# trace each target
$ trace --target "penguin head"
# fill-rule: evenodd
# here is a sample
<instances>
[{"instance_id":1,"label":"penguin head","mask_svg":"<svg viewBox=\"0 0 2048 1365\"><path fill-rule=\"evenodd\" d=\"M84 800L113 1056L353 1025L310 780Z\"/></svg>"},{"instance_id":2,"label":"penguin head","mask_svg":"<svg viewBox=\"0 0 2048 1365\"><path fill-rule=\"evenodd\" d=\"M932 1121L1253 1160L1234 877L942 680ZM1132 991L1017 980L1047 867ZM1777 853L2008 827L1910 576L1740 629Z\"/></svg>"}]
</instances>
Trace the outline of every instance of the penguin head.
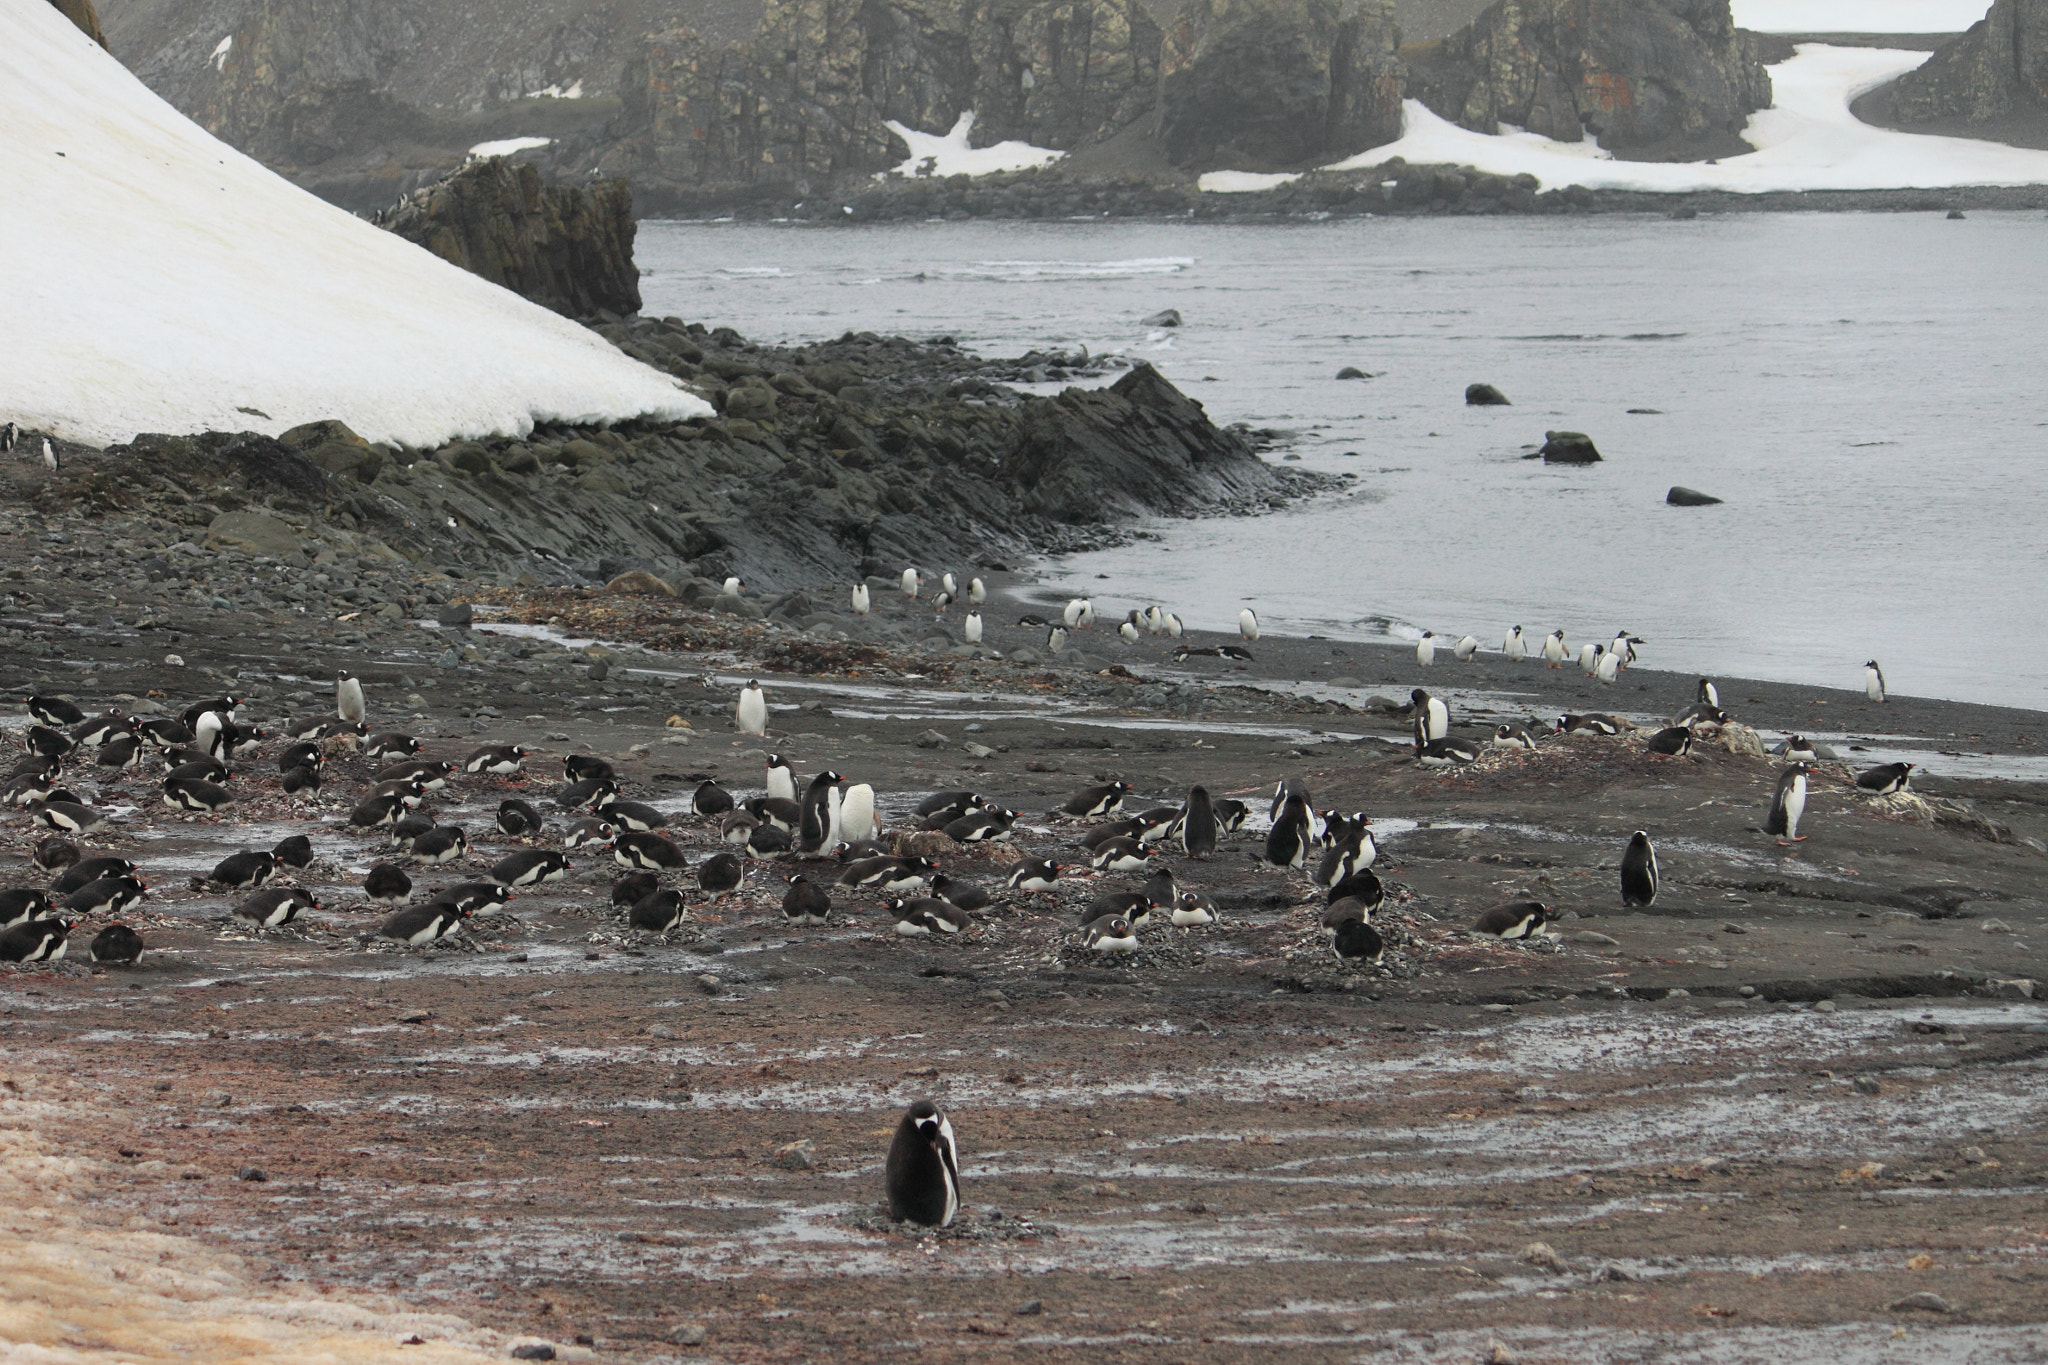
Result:
<instances>
[{"instance_id":1,"label":"penguin head","mask_svg":"<svg viewBox=\"0 0 2048 1365\"><path fill-rule=\"evenodd\" d=\"M933 1102L927 1099L920 1099L909 1107L906 1116L921 1138L936 1145L941 1139L945 1122L944 1116Z\"/></svg>"}]
</instances>

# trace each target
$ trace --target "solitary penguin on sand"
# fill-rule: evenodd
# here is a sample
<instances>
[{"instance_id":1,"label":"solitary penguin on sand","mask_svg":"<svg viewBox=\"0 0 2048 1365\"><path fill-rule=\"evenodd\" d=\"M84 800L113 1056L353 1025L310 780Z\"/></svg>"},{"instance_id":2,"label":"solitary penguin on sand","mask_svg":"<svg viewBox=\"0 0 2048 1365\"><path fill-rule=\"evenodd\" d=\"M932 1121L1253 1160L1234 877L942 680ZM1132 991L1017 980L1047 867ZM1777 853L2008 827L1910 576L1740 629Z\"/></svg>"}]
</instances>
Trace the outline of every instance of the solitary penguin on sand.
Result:
<instances>
[{"instance_id":1,"label":"solitary penguin on sand","mask_svg":"<svg viewBox=\"0 0 2048 1365\"><path fill-rule=\"evenodd\" d=\"M1241 634L1247 642L1256 642L1259 638L1259 624L1256 612L1248 607L1241 610L1239 614L1239 626Z\"/></svg>"},{"instance_id":2,"label":"solitary penguin on sand","mask_svg":"<svg viewBox=\"0 0 2048 1365\"><path fill-rule=\"evenodd\" d=\"M963 620L963 636L967 644L980 644L983 637L983 621L979 611L971 610Z\"/></svg>"},{"instance_id":3,"label":"solitary penguin on sand","mask_svg":"<svg viewBox=\"0 0 2048 1365\"><path fill-rule=\"evenodd\" d=\"M960 1206L958 1156L952 1125L931 1100L919 1100L912 1104L898 1123L885 1164L885 1188L890 1215L894 1221L908 1220L925 1226L948 1227Z\"/></svg>"},{"instance_id":4,"label":"solitary penguin on sand","mask_svg":"<svg viewBox=\"0 0 2048 1365\"><path fill-rule=\"evenodd\" d=\"M1620 868L1621 893L1624 904L1631 907L1646 907L1653 903L1658 892L1659 876L1655 852L1645 831L1638 830L1633 833L1624 853Z\"/></svg>"},{"instance_id":5,"label":"solitary penguin on sand","mask_svg":"<svg viewBox=\"0 0 2048 1365\"><path fill-rule=\"evenodd\" d=\"M336 681L336 706L338 718L350 722L361 722L365 720L366 709L363 689L360 681L346 669L338 673Z\"/></svg>"},{"instance_id":6,"label":"solitary penguin on sand","mask_svg":"<svg viewBox=\"0 0 2048 1365\"><path fill-rule=\"evenodd\" d=\"M917 569L911 567L903 570L900 581L903 594L908 598L915 599L918 595L923 582L922 577Z\"/></svg>"},{"instance_id":7,"label":"solitary penguin on sand","mask_svg":"<svg viewBox=\"0 0 2048 1365\"><path fill-rule=\"evenodd\" d=\"M1427 667L1433 665L1435 654L1435 638L1432 632L1424 631L1416 646L1416 660L1419 665Z\"/></svg>"},{"instance_id":8,"label":"solitary penguin on sand","mask_svg":"<svg viewBox=\"0 0 2048 1365\"><path fill-rule=\"evenodd\" d=\"M851 589L851 609L857 615L868 615L871 607L869 589L865 583L856 583Z\"/></svg>"},{"instance_id":9,"label":"solitary penguin on sand","mask_svg":"<svg viewBox=\"0 0 2048 1365\"><path fill-rule=\"evenodd\" d=\"M1527 657L1528 647L1521 626L1518 624L1513 626L1504 639L1503 652L1510 661L1519 662Z\"/></svg>"},{"instance_id":10,"label":"solitary penguin on sand","mask_svg":"<svg viewBox=\"0 0 2048 1365\"><path fill-rule=\"evenodd\" d=\"M1056 657L1065 650L1067 641L1067 630L1063 625L1056 625L1049 626L1046 639L1045 648L1048 654Z\"/></svg>"},{"instance_id":11,"label":"solitary penguin on sand","mask_svg":"<svg viewBox=\"0 0 2048 1365\"><path fill-rule=\"evenodd\" d=\"M1911 763L1899 762L1871 768L1860 774L1855 781L1858 788L1880 795L1890 794L1905 790L1909 784L1911 772L1915 765Z\"/></svg>"},{"instance_id":12,"label":"solitary penguin on sand","mask_svg":"<svg viewBox=\"0 0 2048 1365\"><path fill-rule=\"evenodd\" d=\"M1865 691L1869 700L1881 703L1886 702L1886 691L1883 673L1877 661L1871 660L1864 665Z\"/></svg>"},{"instance_id":13,"label":"solitary penguin on sand","mask_svg":"<svg viewBox=\"0 0 2048 1365\"><path fill-rule=\"evenodd\" d=\"M59 468L58 456L50 440L46 437L42 439L41 450L43 464L48 470L55 471Z\"/></svg>"},{"instance_id":14,"label":"solitary penguin on sand","mask_svg":"<svg viewBox=\"0 0 2048 1365\"><path fill-rule=\"evenodd\" d=\"M1542 936L1542 926L1555 917L1555 912L1538 901L1516 901L1497 906L1485 912L1474 925L1474 932L1504 939L1526 939Z\"/></svg>"},{"instance_id":15,"label":"solitary penguin on sand","mask_svg":"<svg viewBox=\"0 0 2048 1365\"><path fill-rule=\"evenodd\" d=\"M764 694L757 681L750 680L741 691L736 710L736 725L741 732L757 736L764 736L767 718L767 708Z\"/></svg>"},{"instance_id":16,"label":"solitary penguin on sand","mask_svg":"<svg viewBox=\"0 0 2048 1365\"><path fill-rule=\"evenodd\" d=\"M980 604L986 601L986 588L982 579L978 576L970 579L968 589L968 601L973 604Z\"/></svg>"},{"instance_id":17,"label":"solitary penguin on sand","mask_svg":"<svg viewBox=\"0 0 2048 1365\"><path fill-rule=\"evenodd\" d=\"M1794 763L1784 769L1775 789L1765 829L1766 833L1776 836L1781 846L1804 841L1804 836L1798 835L1798 827L1806 806L1811 769L1806 763Z\"/></svg>"}]
</instances>

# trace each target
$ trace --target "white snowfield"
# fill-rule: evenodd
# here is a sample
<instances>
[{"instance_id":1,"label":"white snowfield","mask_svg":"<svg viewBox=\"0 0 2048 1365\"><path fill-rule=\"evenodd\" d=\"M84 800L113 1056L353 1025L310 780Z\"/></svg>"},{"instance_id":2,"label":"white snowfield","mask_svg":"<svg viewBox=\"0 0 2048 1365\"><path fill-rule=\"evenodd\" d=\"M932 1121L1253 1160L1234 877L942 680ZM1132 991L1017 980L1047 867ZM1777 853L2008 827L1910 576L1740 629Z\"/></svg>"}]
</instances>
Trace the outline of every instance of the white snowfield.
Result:
<instances>
[{"instance_id":1,"label":"white snowfield","mask_svg":"<svg viewBox=\"0 0 2048 1365\"><path fill-rule=\"evenodd\" d=\"M910 147L910 157L894 169L901 175L915 176L928 160L932 166L926 174L942 177L959 174L975 176L1040 167L1063 158L1064 152L1034 147L1021 141L1006 141L982 148L970 147L969 136L976 116L972 110L961 114L952 129L944 135L924 134L891 119L884 124Z\"/></svg>"},{"instance_id":2,"label":"white snowfield","mask_svg":"<svg viewBox=\"0 0 2048 1365\"><path fill-rule=\"evenodd\" d=\"M472 159L479 159L511 155L521 151L552 145L553 139L539 136L527 136L480 143L470 148L467 155Z\"/></svg>"},{"instance_id":3,"label":"white snowfield","mask_svg":"<svg viewBox=\"0 0 2048 1365\"><path fill-rule=\"evenodd\" d=\"M1731 0L1735 25L1758 32L1823 34L1870 33L1950 33L1963 31L1985 16L1989 7L1985 0Z\"/></svg>"},{"instance_id":4,"label":"white snowfield","mask_svg":"<svg viewBox=\"0 0 2048 1365\"><path fill-rule=\"evenodd\" d=\"M712 410L669 377L629 359L593 333L301 191L201 130L152 93L48 3L0 4L0 240L6 252L0 282L0 418L95 445L127 440L139 432L280 431L311 419L338 418L367 438L427 445L459 436L527 433L536 421L602 422L639 416L707 417Z\"/></svg>"},{"instance_id":5,"label":"white snowfield","mask_svg":"<svg viewBox=\"0 0 2048 1365\"><path fill-rule=\"evenodd\" d=\"M1742 136L1758 150L1711 163L1647 163L1616 160L1593 142L1562 143L1510 128L1495 136L1475 133L1440 118L1414 100L1405 102L1403 138L1331 165L1330 170L1364 169L1398 156L1417 164L1452 163L1504 175L1532 173L1545 189L1577 184L1588 188L1676 192L1715 190L1743 193L2048 184L2048 152L1983 141L1896 132L1861 123L1849 110L1850 101L1925 62L1924 52L1801 44L1792 59L1770 68L1775 104L1750 118ZM1299 177L1216 171L1198 180L1202 191L1238 193L1272 189Z\"/></svg>"}]
</instances>

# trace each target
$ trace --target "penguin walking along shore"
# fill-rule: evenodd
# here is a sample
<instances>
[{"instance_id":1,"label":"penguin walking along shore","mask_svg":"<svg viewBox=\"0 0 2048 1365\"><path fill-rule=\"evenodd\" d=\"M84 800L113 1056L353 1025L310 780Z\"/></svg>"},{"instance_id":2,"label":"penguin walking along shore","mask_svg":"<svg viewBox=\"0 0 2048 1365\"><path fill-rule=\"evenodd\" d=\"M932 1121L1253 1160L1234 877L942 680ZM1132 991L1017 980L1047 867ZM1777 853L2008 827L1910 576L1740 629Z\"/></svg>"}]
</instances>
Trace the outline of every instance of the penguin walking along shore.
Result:
<instances>
[{"instance_id":1,"label":"penguin walking along shore","mask_svg":"<svg viewBox=\"0 0 2048 1365\"><path fill-rule=\"evenodd\" d=\"M1561 668L1567 657L1564 629L1560 628L1545 637L1540 653L1549 668Z\"/></svg>"},{"instance_id":2,"label":"penguin walking along shore","mask_svg":"<svg viewBox=\"0 0 2048 1365\"><path fill-rule=\"evenodd\" d=\"M1416 660L1418 665L1426 667L1433 666L1435 655L1435 638L1432 632L1424 631L1416 646Z\"/></svg>"},{"instance_id":3,"label":"penguin walking along shore","mask_svg":"<svg viewBox=\"0 0 2048 1365\"><path fill-rule=\"evenodd\" d=\"M1256 612L1248 607L1241 610L1239 614L1239 626L1242 637L1248 642L1256 642L1259 638L1259 624Z\"/></svg>"},{"instance_id":4,"label":"penguin walking along shore","mask_svg":"<svg viewBox=\"0 0 2048 1365\"><path fill-rule=\"evenodd\" d=\"M366 704L361 682L348 670L341 670L336 677L336 708L338 719L349 722L364 722L366 713Z\"/></svg>"},{"instance_id":5,"label":"penguin walking along shore","mask_svg":"<svg viewBox=\"0 0 2048 1365\"><path fill-rule=\"evenodd\" d=\"M1886 687L1883 673L1878 663L1874 659L1866 662L1864 669L1866 695L1870 701L1881 703L1886 702Z\"/></svg>"},{"instance_id":6,"label":"penguin walking along shore","mask_svg":"<svg viewBox=\"0 0 2048 1365\"><path fill-rule=\"evenodd\" d=\"M885 1164L885 1189L891 1219L935 1227L947 1227L958 1212L960 1200L957 1147L951 1123L931 1100L919 1099L908 1108L897 1126Z\"/></svg>"},{"instance_id":7,"label":"penguin walking along shore","mask_svg":"<svg viewBox=\"0 0 2048 1365\"><path fill-rule=\"evenodd\" d=\"M1513 626L1504 638L1503 653L1512 662L1522 662L1527 656L1528 648L1522 627L1518 624Z\"/></svg>"},{"instance_id":8,"label":"penguin walking along shore","mask_svg":"<svg viewBox=\"0 0 2048 1365\"><path fill-rule=\"evenodd\" d=\"M1784 769L1775 789L1765 829L1765 833L1777 836L1781 846L1804 841L1805 836L1798 835L1798 827L1806 808L1810 775L1813 769L1804 763L1793 763Z\"/></svg>"},{"instance_id":9,"label":"penguin walking along shore","mask_svg":"<svg viewBox=\"0 0 2048 1365\"><path fill-rule=\"evenodd\" d=\"M767 710L764 693L757 681L750 680L741 691L735 712L736 724L742 733L765 737Z\"/></svg>"},{"instance_id":10,"label":"penguin walking along shore","mask_svg":"<svg viewBox=\"0 0 2048 1365\"><path fill-rule=\"evenodd\" d=\"M1624 906L1645 907L1653 903L1657 894L1659 882L1658 869L1654 849L1645 831L1638 830L1633 833L1624 853L1620 868L1621 892Z\"/></svg>"}]
</instances>

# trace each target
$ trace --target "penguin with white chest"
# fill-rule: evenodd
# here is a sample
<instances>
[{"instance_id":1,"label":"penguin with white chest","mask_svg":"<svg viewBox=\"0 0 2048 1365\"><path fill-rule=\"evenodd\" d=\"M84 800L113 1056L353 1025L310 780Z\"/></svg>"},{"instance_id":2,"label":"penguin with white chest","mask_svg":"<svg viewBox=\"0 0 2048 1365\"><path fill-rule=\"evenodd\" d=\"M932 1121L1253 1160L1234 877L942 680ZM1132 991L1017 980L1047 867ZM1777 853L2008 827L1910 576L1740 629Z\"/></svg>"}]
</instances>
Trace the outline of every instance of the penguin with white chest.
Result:
<instances>
[{"instance_id":1,"label":"penguin with white chest","mask_svg":"<svg viewBox=\"0 0 2048 1365\"><path fill-rule=\"evenodd\" d=\"M1804 841L1805 837L1798 834L1798 828L1807 804L1810 776L1813 769L1805 763L1793 763L1784 769L1775 788L1765 828L1766 833L1776 836L1781 846Z\"/></svg>"},{"instance_id":2,"label":"penguin with white chest","mask_svg":"<svg viewBox=\"0 0 2048 1365\"><path fill-rule=\"evenodd\" d=\"M1424 631L1416 646L1416 661L1418 665L1426 667L1433 666L1435 658L1435 638L1432 632Z\"/></svg>"},{"instance_id":3,"label":"penguin with white chest","mask_svg":"<svg viewBox=\"0 0 2048 1365\"><path fill-rule=\"evenodd\" d=\"M1518 624L1513 626L1504 638L1503 652L1510 661L1517 662L1523 661L1527 656L1528 648L1522 627Z\"/></svg>"},{"instance_id":4,"label":"penguin with white chest","mask_svg":"<svg viewBox=\"0 0 2048 1365\"><path fill-rule=\"evenodd\" d=\"M885 1164L885 1191L891 1219L899 1222L907 1220L929 1227L949 1226L960 1208L959 1159L955 1136L949 1120L931 1100L920 1099L909 1107L897 1126Z\"/></svg>"},{"instance_id":5,"label":"penguin with white chest","mask_svg":"<svg viewBox=\"0 0 2048 1365\"><path fill-rule=\"evenodd\" d=\"M1567 657L1564 629L1560 628L1545 637L1541 650L1541 656L1545 661L1547 666L1554 669L1561 667Z\"/></svg>"},{"instance_id":6,"label":"penguin with white chest","mask_svg":"<svg viewBox=\"0 0 2048 1365\"><path fill-rule=\"evenodd\" d=\"M341 670L336 677L336 708L338 719L349 722L364 722L366 714L366 705L362 683L348 670Z\"/></svg>"},{"instance_id":7,"label":"penguin with white chest","mask_svg":"<svg viewBox=\"0 0 2048 1365\"><path fill-rule=\"evenodd\" d=\"M796 790L793 770L787 759L778 754L769 754L765 762L765 791L769 798L790 801L796 801ZM729 811L731 807L729 800L725 809ZM703 811L708 814L717 812Z\"/></svg>"},{"instance_id":8,"label":"penguin with white chest","mask_svg":"<svg viewBox=\"0 0 2048 1365\"><path fill-rule=\"evenodd\" d=\"M871 605L869 589L865 583L857 583L851 588L850 603L853 614L864 616L870 613Z\"/></svg>"},{"instance_id":9,"label":"penguin with white chest","mask_svg":"<svg viewBox=\"0 0 2048 1365\"><path fill-rule=\"evenodd\" d=\"M1259 625L1257 613L1248 607L1241 609L1239 616L1239 626L1242 637L1248 642L1256 642L1259 638Z\"/></svg>"},{"instance_id":10,"label":"penguin with white chest","mask_svg":"<svg viewBox=\"0 0 2048 1365\"><path fill-rule=\"evenodd\" d=\"M1639 830L1633 833L1624 853L1620 868L1621 895L1624 905L1632 907L1647 907L1653 903L1658 892L1659 880L1658 866L1653 846L1646 832Z\"/></svg>"},{"instance_id":11,"label":"penguin with white chest","mask_svg":"<svg viewBox=\"0 0 2048 1365\"><path fill-rule=\"evenodd\" d=\"M1449 718L1447 705L1424 689L1418 688L1411 691L1411 703L1414 715L1415 747L1419 751L1431 741L1445 738L1448 733Z\"/></svg>"},{"instance_id":12,"label":"penguin with white chest","mask_svg":"<svg viewBox=\"0 0 2048 1365\"><path fill-rule=\"evenodd\" d=\"M1873 702L1882 703L1886 701L1886 687L1883 673L1878 663L1874 659L1866 662L1864 667L1865 689L1867 698Z\"/></svg>"},{"instance_id":13,"label":"penguin with white chest","mask_svg":"<svg viewBox=\"0 0 2048 1365\"><path fill-rule=\"evenodd\" d=\"M764 694L757 680L750 680L741 691L736 708L735 717L736 726L742 733L758 736L765 736L767 717L767 706Z\"/></svg>"}]
</instances>

